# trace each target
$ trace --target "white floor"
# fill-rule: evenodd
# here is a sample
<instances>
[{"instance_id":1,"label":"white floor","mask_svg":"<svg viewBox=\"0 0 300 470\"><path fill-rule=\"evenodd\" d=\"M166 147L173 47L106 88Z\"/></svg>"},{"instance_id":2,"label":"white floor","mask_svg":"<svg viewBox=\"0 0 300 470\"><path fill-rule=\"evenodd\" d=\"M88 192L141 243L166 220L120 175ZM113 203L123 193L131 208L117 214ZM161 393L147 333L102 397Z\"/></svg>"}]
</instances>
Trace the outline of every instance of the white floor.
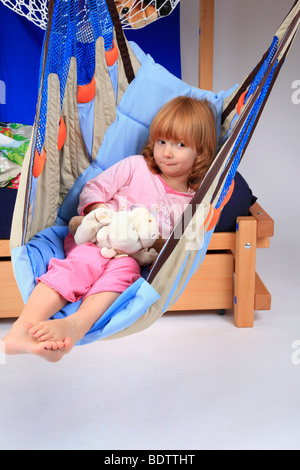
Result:
<instances>
[{"instance_id":1,"label":"white floor","mask_svg":"<svg viewBox=\"0 0 300 470\"><path fill-rule=\"evenodd\" d=\"M25 449L112 449L201 450L244 449L300 449L300 354L293 346L300 348L299 292L299 255L292 257L293 249L274 245L272 250L261 250L258 261L259 271L273 293L273 306L271 312L256 312L254 329L237 329L233 324L232 314L221 317L214 313L167 315L141 334L119 340L102 342L75 349L58 364L49 364L38 358L26 356L6 357L6 364L0 364L0 449L14 450ZM8 331L11 321L3 319L0 323L0 338Z\"/></svg>"}]
</instances>

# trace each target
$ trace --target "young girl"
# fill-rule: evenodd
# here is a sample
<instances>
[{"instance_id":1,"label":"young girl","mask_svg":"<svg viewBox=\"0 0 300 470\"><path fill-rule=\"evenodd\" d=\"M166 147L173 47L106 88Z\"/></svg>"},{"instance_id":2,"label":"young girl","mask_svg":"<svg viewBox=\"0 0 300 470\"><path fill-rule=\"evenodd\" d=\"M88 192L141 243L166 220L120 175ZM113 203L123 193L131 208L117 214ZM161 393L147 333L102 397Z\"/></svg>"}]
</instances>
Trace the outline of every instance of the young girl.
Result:
<instances>
[{"instance_id":1,"label":"young girl","mask_svg":"<svg viewBox=\"0 0 300 470\"><path fill-rule=\"evenodd\" d=\"M208 102L185 97L178 97L166 104L155 117L150 128L149 140L141 155L132 156L122 160L88 182L82 190L78 211L80 215L85 215L95 209L104 206L116 211L124 209L129 210L138 205L148 208L157 219L162 237L167 238L210 166L216 152L216 130L214 110ZM131 256L106 260L101 256L99 247L91 243L77 246L71 233L65 239L65 260L51 259L46 275L41 276L19 318L3 341L7 354L33 353L53 362L60 360L87 332L123 291L140 277L140 266ZM65 318L48 320L68 302L74 302L83 299L77 312Z\"/></svg>"}]
</instances>

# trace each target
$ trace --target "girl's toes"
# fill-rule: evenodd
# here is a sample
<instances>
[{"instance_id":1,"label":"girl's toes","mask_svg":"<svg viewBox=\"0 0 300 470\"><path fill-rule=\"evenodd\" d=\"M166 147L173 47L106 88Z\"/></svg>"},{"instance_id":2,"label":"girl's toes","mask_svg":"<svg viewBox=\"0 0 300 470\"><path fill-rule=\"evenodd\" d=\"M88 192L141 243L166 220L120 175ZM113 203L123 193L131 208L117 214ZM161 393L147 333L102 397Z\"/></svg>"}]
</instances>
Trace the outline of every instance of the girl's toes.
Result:
<instances>
[{"instance_id":1,"label":"girl's toes","mask_svg":"<svg viewBox=\"0 0 300 470\"><path fill-rule=\"evenodd\" d=\"M41 348L48 350L61 350L65 348L65 342L61 341L57 341L47 340L49 341L44 341L40 343Z\"/></svg>"},{"instance_id":2,"label":"girl's toes","mask_svg":"<svg viewBox=\"0 0 300 470\"><path fill-rule=\"evenodd\" d=\"M36 339L40 342L42 342L54 340L53 336L49 333L42 333L39 335L34 335Z\"/></svg>"}]
</instances>

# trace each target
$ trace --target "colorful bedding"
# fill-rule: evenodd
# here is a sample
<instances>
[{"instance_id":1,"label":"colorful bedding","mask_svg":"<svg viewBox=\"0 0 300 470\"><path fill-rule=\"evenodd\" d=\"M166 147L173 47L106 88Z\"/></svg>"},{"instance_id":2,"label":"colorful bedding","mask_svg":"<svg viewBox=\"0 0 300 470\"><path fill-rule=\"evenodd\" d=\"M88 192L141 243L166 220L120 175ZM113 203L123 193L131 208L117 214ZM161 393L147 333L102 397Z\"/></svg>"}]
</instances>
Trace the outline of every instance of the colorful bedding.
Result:
<instances>
[{"instance_id":1,"label":"colorful bedding","mask_svg":"<svg viewBox=\"0 0 300 470\"><path fill-rule=\"evenodd\" d=\"M0 188L8 187L17 189L19 184L19 180L22 164L30 141L32 130L32 126L15 123L0 123Z\"/></svg>"}]
</instances>

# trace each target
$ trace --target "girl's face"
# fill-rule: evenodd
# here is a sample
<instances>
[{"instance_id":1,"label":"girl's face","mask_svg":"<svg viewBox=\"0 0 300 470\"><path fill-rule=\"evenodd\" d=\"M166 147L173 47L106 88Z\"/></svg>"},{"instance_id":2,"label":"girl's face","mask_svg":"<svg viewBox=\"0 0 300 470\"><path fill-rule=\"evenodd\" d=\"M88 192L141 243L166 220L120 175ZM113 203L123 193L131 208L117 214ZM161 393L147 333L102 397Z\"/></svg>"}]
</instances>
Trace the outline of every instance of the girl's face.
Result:
<instances>
[{"instance_id":1,"label":"girl's face","mask_svg":"<svg viewBox=\"0 0 300 470\"><path fill-rule=\"evenodd\" d=\"M155 142L153 153L155 161L161 172L165 176L174 178L178 177L182 178L186 177L186 181L189 179L193 165L197 157L197 151L191 147L187 146L181 141L165 139L157 139Z\"/></svg>"}]
</instances>

